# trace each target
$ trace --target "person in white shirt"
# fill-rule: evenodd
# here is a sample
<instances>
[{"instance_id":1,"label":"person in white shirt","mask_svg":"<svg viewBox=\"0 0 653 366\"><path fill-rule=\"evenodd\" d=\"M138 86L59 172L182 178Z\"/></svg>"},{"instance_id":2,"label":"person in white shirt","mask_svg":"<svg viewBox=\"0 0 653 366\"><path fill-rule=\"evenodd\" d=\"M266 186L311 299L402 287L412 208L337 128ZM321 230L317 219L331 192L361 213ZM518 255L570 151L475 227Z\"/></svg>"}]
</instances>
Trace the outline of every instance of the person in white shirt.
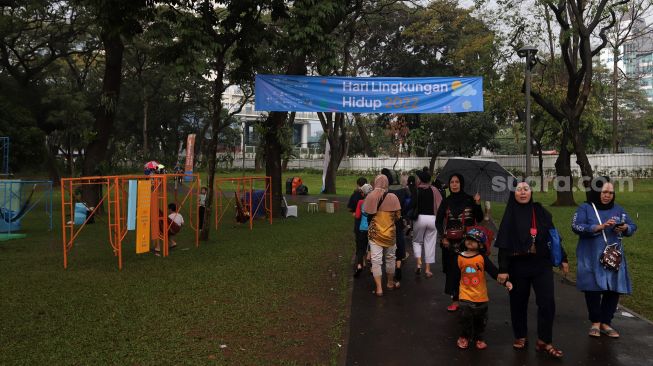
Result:
<instances>
[{"instance_id":1,"label":"person in white shirt","mask_svg":"<svg viewBox=\"0 0 653 366\"><path fill-rule=\"evenodd\" d=\"M184 219L182 215L177 211L177 205L174 203L170 203L168 206L168 215L167 219L168 223L168 230L169 248L172 249L176 247L177 243L172 237L178 233L179 233L184 224ZM156 244L154 250L155 255L159 256L161 251L160 246L159 240L156 240ZM159 230L163 230L162 226ZM162 214L162 212L159 213Z\"/></svg>"}]
</instances>

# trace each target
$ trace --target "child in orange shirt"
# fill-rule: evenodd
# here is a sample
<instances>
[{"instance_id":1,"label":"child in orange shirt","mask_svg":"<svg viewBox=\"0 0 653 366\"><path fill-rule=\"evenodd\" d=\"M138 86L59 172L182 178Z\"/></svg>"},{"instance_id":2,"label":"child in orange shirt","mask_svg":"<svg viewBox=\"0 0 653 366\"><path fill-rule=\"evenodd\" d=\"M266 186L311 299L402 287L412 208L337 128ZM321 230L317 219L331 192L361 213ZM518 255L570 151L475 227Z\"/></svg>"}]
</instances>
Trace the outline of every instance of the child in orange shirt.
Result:
<instances>
[{"instance_id":1,"label":"child in orange shirt","mask_svg":"<svg viewBox=\"0 0 653 366\"><path fill-rule=\"evenodd\" d=\"M475 342L475 347L480 350L486 349L487 345L482 336L488 320L488 296L485 275L486 271L492 278L497 279L498 269L485 254L486 235L480 230L473 228L466 232L464 245L466 250L460 253L458 257L458 266L461 271L461 277L459 291L460 307L460 321L462 328L462 334L457 341L457 346L461 349L468 349L470 341ZM511 291L512 284L507 280L505 286Z\"/></svg>"}]
</instances>

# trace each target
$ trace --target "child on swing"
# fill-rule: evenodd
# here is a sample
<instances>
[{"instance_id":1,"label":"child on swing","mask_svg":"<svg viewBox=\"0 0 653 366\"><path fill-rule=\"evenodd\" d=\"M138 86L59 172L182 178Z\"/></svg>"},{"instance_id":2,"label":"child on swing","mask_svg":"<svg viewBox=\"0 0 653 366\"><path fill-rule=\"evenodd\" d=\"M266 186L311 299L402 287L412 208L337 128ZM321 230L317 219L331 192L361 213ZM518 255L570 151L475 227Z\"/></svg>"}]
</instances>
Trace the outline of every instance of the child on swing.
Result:
<instances>
[{"instance_id":1,"label":"child on swing","mask_svg":"<svg viewBox=\"0 0 653 366\"><path fill-rule=\"evenodd\" d=\"M175 235L179 232L184 224L184 219L182 215L177 211L177 205L174 203L170 203L168 206L168 215L167 219L168 223L168 230L169 248L172 249L176 248L177 244L173 237ZM156 244L154 250L155 255L160 256L161 251L160 248L160 241L156 239ZM160 231L162 232L164 226L160 225ZM159 211L161 214L163 212Z\"/></svg>"}]
</instances>

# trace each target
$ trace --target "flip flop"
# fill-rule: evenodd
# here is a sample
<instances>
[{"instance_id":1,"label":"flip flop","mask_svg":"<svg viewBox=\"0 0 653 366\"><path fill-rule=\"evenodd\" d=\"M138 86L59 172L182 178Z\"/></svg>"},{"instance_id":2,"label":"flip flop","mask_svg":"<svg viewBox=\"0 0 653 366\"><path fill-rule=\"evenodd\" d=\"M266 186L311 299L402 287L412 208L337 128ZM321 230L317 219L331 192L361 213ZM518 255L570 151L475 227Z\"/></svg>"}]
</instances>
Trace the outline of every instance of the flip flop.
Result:
<instances>
[{"instance_id":1,"label":"flip flop","mask_svg":"<svg viewBox=\"0 0 653 366\"><path fill-rule=\"evenodd\" d=\"M609 328L604 328L600 329L600 333L605 335L611 338L619 338L620 336L618 332L614 329L611 327L607 327Z\"/></svg>"},{"instance_id":2,"label":"flip flop","mask_svg":"<svg viewBox=\"0 0 653 366\"><path fill-rule=\"evenodd\" d=\"M591 327L588 333L589 336L592 337L596 337L596 338L600 337L600 335L601 333L599 328L597 327Z\"/></svg>"}]
</instances>

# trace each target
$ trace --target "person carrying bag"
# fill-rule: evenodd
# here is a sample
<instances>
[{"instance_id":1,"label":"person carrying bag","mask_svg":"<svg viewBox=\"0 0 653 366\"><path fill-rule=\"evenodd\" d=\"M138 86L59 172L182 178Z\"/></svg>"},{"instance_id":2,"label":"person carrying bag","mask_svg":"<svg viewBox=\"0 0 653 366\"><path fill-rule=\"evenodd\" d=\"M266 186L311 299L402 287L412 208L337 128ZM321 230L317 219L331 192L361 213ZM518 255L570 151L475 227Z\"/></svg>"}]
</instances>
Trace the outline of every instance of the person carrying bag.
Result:
<instances>
[{"instance_id":1,"label":"person carrying bag","mask_svg":"<svg viewBox=\"0 0 653 366\"><path fill-rule=\"evenodd\" d=\"M587 197L587 202L581 204L574 214L571 225L573 231L579 238L576 250L577 264L576 287L584 293L591 325L588 333L589 337L599 337L603 334L612 338L617 338L621 335L611 325L621 294L632 294L632 289L627 262L621 241L623 236L629 237L636 232L637 227L623 208L615 203L615 197L614 186L607 177L598 177L591 182Z\"/></svg>"}]
</instances>

